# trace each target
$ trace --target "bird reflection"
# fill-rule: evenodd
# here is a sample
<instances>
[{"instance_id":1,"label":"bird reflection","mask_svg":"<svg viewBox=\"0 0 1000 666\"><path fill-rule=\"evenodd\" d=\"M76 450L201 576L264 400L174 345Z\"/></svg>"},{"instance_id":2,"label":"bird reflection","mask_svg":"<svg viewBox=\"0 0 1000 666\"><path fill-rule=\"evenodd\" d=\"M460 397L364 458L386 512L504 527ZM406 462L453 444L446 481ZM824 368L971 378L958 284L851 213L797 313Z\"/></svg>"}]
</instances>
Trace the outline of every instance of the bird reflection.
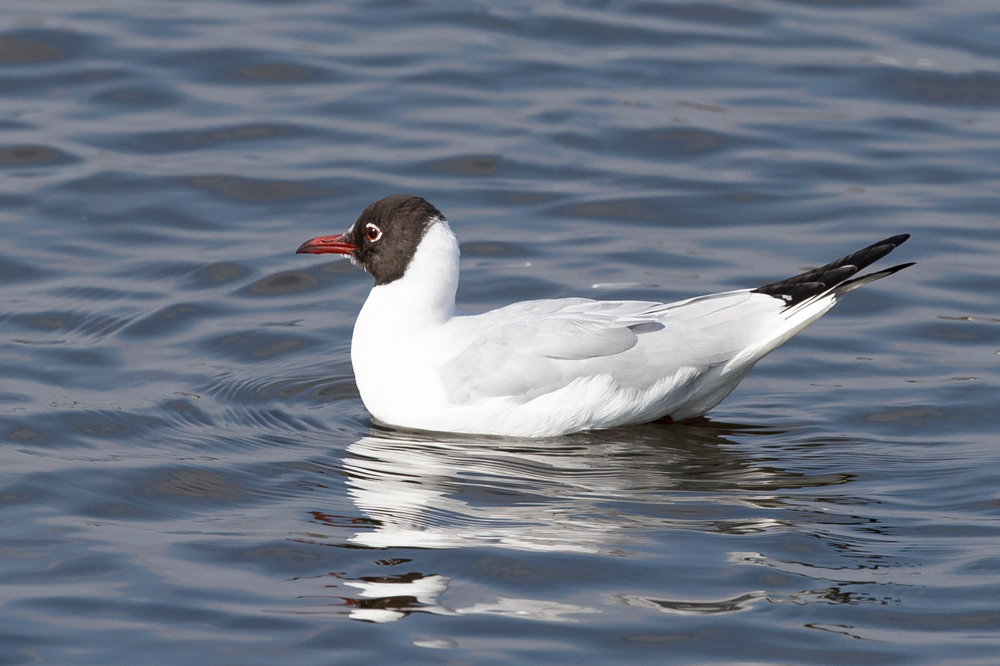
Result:
<instances>
[{"instance_id":1,"label":"bird reflection","mask_svg":"<svg viewBox=\"0 0 1000 666\"><path fill-rule=\"evenodd\" d=\"M727 534L757 533L800 522L807 511L787 490L843 484L851 479L848 475L793 472L779 468L732 438L782 434L775 431L703 420L692 424L595 432L544 440L406 433L378 429L347 447L342 464L349 496L361 515L350 518L313 514L323 524L349 529L347 539L354 547L447 549L486 547L542 552L617 554L662 540L665 530L678 529ZM342 579L338 588L358 591L349 597L339 597L354 619L381 622L396 620L416 611L441 615L498 614L554 621L572 621L574 615L598 610L535 599L501 599L454 609L439 601L452 580L437 573L408 573L394 576ZM762 590L748 590L731 598L706 600L644 598L636 595L618 595L617 602L685 615L743 611L759 601L778 598Z\"/></svg>"},{"instance_id":2,"label":"bird reflection","mask_svg":"<svg viewBox=\"0 0 1000 666\"><path fill-rule=\"evenodd\" d=\"M349 495L371 528L360 530L349 540L365 547L455 548L487 545L520 550L588 553L608 552L641 538L642 528L692 528L731 533L764 530L776 520L761 491L773 492L783 487L844 482L842 478L810 478L755 464L727 435L735 428L705 420L696 426L632 428L543 440L446 436L377 431L348 446L343 464ZM756 514L720 510L720 505L750 505Z\"/></svg>"},{"instance_id":3,"label":"bird reflection","mask_svg":"<svg viewBox=\"0 0 1000 666\"><path fill-rule=\"evenodd\" d=\"M600 612L595 609L556 602L532 599L501 597L490 603L478 603L471 606L452 608L440 603L439 598L448 588L451 579L441 575L424 575L417 573L386 577L369 577L343 581L343 585L360 590L356 597L342 599L350 607L349 618L378 623L395 621L415 612L452 616L469 615L493 615L552 621L572 621L575 614Z\"/></svg>"}]
</instances>

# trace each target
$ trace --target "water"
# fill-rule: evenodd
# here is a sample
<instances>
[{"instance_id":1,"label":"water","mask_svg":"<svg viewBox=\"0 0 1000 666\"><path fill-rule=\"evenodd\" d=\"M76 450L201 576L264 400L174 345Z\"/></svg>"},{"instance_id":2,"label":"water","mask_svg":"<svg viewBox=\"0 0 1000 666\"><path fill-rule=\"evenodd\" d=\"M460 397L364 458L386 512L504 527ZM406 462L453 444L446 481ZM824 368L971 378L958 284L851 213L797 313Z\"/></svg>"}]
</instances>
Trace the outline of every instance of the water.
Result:
<instances>
[{"instance_id":1,"label":"water","mask_svg":"<svg viewBox=\"0 0 1000 666\"><path fill-rule=\"evenodd\" d=\"M678 2L280 2L9 0L0 19L0 376L0 664L69 664L575 664L752 663L771 664L996 664L1000 653L1000 414L1000 260L1000 15L994 2L898 0ZM414 435L373 428L354 387L348 355L351 326L371 280L342 260L292 254L302 240L345 229L368 202L395 191L425 195L450 217L464 247L460 304L475 311L526 298L572 296L668 300L773 281L896 233L914 234L892 257L919 265L860 291L769 358L707 419L690 425L637 427L537 441Z\"/></svg>"}]
</instances>

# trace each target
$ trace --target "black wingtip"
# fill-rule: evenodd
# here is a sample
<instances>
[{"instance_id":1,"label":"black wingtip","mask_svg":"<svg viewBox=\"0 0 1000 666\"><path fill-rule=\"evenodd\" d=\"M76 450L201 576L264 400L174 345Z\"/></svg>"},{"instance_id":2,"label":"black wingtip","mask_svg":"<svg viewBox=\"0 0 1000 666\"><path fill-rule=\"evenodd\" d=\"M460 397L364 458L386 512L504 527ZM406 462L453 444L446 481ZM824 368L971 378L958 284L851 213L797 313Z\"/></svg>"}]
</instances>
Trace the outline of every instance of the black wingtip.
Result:
<instances>
[{"instance_id":1,"label":"black wingtip","mask_svg":"<svg viewBox=\"0 0 1000 666\"><path fill-rule=\"evenodd\" d=\"M908 262L891 267L879 272L885 275L890 275L912 266L916 265L917 262Z\"/></svg>"},{"instance_id":2,"label":"black wingtip","mask_svg":"<svg viewBox=\"0 0 1000 666\"><path fill-rule=\"evenodd\" d=\"M786 306L793 306L815 296L825 293L841 285L852 284L860 285L868 281L869 276L851 279L858 272L892 252L896 248L910 238L910 234L899 234L875 243L833 262L787 279L765 285L752 291L773 296L785 302ZM915 262L910 262L877 273L877 279L911 266Z\"/></svg>"},{"instance_id":3,"label":"black wingtip","mask_svg":"<svg viewBox=\"0 0 1000 666\"><path fill-rule=\"evenodd\" d=\"M886 277L916 264L916 262L908 262L872 273L863 275L846 281L841 283L834 288L835 292L840 295L873 281Z\"/></svg>"}]
</instances>

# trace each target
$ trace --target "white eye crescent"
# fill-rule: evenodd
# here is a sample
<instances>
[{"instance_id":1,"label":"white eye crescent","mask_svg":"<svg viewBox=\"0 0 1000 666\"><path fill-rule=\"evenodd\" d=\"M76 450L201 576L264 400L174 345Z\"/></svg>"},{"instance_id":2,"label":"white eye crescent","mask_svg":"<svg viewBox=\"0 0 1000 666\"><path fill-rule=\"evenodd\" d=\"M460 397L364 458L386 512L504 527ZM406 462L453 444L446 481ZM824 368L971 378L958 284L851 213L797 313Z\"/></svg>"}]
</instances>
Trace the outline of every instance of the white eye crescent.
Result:
<instances>
[{"instance_id":1,"label":"white eye crescent","mask_svg":"<svg viewBox=\"0 0 1000 666\"><path fill-rule=\"evenodd\" d=\"M374 224L368 223L365 228L366 238L367 236L368 240L374 242L379 240L382 236L382 231Z\"/></svg>"}]
</instances>

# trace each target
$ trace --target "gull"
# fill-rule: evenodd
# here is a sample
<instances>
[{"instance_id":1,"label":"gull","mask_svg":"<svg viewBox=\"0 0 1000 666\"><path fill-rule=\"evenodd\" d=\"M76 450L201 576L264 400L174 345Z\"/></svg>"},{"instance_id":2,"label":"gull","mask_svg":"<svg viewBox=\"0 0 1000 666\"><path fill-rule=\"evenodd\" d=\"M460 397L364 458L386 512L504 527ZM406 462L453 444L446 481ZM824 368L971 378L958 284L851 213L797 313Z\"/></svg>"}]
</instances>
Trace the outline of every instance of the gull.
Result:
<instances>
[{"instance_id":1,"label":"gull","mask_svg":"<svg viewBox=\"0 0 1000 666\"><path fill-rule=\"evenodd\" d=\"M371 203L345 234L313 238L300 246L296 252L344 254L374 277L374 284L355 322L350 355L361 400L376 422L403 429L521 437L544 437L658 421L667 423L699 417L720 403L761 359L828 311L845 293L911 266L912 262L857 277L858 272L883 257L909 238L908 234L892 236L814 270L753 289L734 290L668 303L570 298L523 301L479 314L465 314L456 308L460 253L458 241L443 213L422 197L396 194Z\"/></svg>"}]
</instances>

